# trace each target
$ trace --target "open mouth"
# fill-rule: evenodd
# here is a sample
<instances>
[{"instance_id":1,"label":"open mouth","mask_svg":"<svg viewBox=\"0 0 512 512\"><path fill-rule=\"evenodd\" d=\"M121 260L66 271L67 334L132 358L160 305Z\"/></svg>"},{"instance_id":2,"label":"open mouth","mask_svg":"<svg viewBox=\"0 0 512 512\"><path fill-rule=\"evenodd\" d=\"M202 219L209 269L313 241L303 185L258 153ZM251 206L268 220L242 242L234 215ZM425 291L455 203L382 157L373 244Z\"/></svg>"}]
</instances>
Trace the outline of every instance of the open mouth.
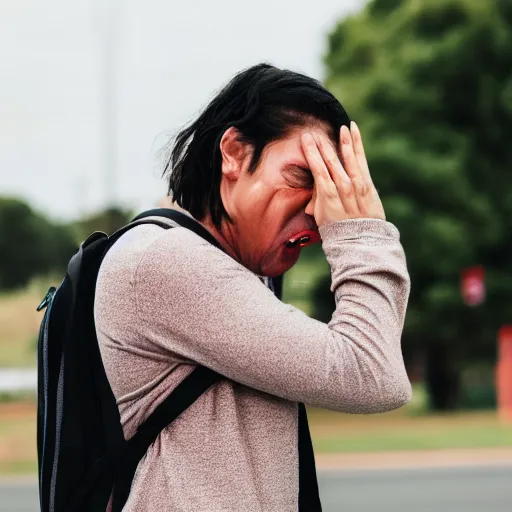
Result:
<instances>
[{"instance_id":1,"label":"open mouth","mask_svg":"<svg viewBox=\"0 0 512 512\"><path fill-rule=\"evenodd\" d=\"M285 243L285 247L290 250L307 246L320 241L320 237L317 231L310 230L306 230L295 235L286 242Z\"/></svg>"}]
</instances>

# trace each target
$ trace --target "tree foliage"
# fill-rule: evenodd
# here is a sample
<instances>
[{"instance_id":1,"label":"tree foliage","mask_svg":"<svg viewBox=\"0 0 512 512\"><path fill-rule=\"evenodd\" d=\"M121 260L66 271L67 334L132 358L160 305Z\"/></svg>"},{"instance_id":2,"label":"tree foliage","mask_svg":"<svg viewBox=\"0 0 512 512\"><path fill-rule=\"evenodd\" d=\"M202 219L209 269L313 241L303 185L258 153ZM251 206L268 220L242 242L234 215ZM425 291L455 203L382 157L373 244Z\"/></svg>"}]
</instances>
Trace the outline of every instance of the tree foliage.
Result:
<instances>
[{"instance_id":1,"label":"tree foliage","mask_svg":"<svg viewBox=\"0 0 512 512\"><path fill-rule=\"evenodd\" d=\"M27 285L32 278L53 273L64 274L71 256L75 253L80 243L95 231L102 231L110 234L127 223L134 217L131 212L115 208L105 210L70 224L60 224L52 221L34 210L22 200L7 197L0 199L0 290L13 290Z\"/></svg>"},{"instance_id":2,"label":"tree foliage","mask_svg":"<svg viewBox=\"0 0 512 512\"><path fill-rule=\"evenodd\" d=\"M54 272L63 272L66 268L69 259L76 250L76 244L70 230L65 226L54 223L32 210L27 204L20 200L12 198L0 198L0 290L11 290L25 286L33 277Z\"/></svg>"},{"instance_id":3,"label":"tree foliage","mask_svg":"<svg viewBox=\"0 0 512 512\"><path fill-rule=\"evenodd\" d=\"M437 356L461 362L477 358L494 359L496 331L502 323L512 322L512 146L508 140L512 131L512 2L505 0L373 0L359 13L340 22L328 37L327 70L326 86L337 96L361 127L373 178L383 200L388 219L399 227L412 279L410 303L404 333L405 352L409 355L425 348L434 348ZM487 271L488 296L485 305L469 309L462 304L459 287L461 268L482 263Z\"/></svg>"},{"instance_id":4,"label":"tree foliage","mask_svg":"<svg viewBox=\"0 0 512 512\"><path fill-rule=\"evenodd\" d=\"M88 237L92 232L99 231L109 234L111 234L132 220L135 215L129 210L125 210L117 207L113 207L98 212L85 218L79 220L73 223L72 226L76 237L79 243Z\"/></svg>"}]
</instances>

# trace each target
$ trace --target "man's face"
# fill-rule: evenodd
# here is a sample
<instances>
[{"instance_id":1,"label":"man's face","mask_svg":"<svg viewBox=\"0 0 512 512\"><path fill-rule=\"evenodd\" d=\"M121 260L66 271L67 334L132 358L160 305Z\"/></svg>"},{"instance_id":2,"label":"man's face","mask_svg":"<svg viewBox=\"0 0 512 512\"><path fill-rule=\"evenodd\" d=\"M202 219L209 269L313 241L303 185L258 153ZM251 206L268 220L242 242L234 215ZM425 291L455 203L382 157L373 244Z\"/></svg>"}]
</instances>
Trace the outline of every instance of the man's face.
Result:
<instances>
[{"instance_id":1,"label":"man's face","mask_svg":"<svg viewBox=\"0 0 512 512\"><path fill-rule=\"evenodd\" d=\"M321 241L313 216L314 182L301 147L300 136L305 132L316 133L323 137L328 137L325 129L320 126L306 126L295 130L286 138L269 144L265 147L257 167L252 174L248 172L251 156L250 152L233 149L237 145L227 146L227 152L223 150L223 176L221 186L221 192L224 205L234 224L230 229L236 252L243 265L259 275L274 277L284 273L296 263L300 255L301 246L309 245ZM237 167L239 161L239 172L229 172ZM302 243L292 243L302 238Z\"/></svg>"}]
</instances>

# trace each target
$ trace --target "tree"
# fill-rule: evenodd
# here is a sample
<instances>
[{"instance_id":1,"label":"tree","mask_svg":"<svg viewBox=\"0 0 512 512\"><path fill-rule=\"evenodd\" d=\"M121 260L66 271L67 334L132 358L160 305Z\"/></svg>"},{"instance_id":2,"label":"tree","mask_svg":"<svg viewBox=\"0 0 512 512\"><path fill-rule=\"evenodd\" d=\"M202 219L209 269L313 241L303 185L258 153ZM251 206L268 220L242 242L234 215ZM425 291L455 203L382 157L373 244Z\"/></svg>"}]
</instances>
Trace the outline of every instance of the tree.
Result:
<instances>
[{"instance_id":1,"label":"tree","mask_svg":"<svg viewBox=\"0 0 512 512\"><path fill-rule=\"evenodd\" d=\"M71 233L67 227L53 223L41 215L35 212L25 203L20 200L12 198L0 198L0 290L10 290L25 286L33 277L54 272L63 272L66 268L69 259L76 250L76 246Z\"/></svg>"},{"instance_id":2,"label":"tree","mask_svg":"<svg viewBox=\"0 0 512 512\"><path fill-rule=\"evenodd\" d=\"M427 364L426 374L433 406L439 410L456 407L458 392L458 373L461 365L476 358L494 362L496 332L501 324L512 321L512 213L512 145L508 140L512 131L512 2L505 0L372 0L361 13L341 21L329 36L326 85L342 102L361 127L372 175L383 200L388 219L399 227L413 282L403 340L406 358L423 351ZM460 269L474 264L483 264L487 272L488 301L482 306L470 309L462 304L459 289Z\"/></svg>"},{"instance_id":3,"label":"tree","mask_svg":"<svg viewBox=\"0 0 512 512\"><path fill-rule=\"evenodd\" d=\"M75 222L71 225L77 239L79 244L95 231L99 231L104 232L110 235L133 219L135 215L130 211L114 207L96 213L88 217Z\"/></svg>"}]
</instances>

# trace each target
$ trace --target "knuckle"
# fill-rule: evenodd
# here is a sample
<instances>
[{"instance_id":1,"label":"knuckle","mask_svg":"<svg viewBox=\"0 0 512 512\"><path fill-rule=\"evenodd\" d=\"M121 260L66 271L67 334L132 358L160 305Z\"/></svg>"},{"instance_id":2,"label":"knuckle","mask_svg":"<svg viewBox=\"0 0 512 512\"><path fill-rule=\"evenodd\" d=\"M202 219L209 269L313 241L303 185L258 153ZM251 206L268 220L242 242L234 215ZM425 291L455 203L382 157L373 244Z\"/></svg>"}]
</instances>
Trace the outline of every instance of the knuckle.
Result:
<instances>
[{"instance_id":1,"label":"knuckle","mask_svg":"<svg viewBox=\"0 0 512 512\"><path fill-rule=\"evenodd\" d=\"M314 144L310 142L308 142L304 144L304 148L307 153L311 155L313 155L316 153L315 150L316 148Z\"/></svg>"},{"instance_id":2,"label":"knuckle","mask_svg":"<svg viewBox=\"0 0 512 512\"><path fill-rule=\"evenodd\" d=\"M343 192L345 196L349 197L353 195L354 191L354 189L353 185L350 181L345 179L341 179L341 187Z\"/></svg>"},{"instance_id":3,"label":"knuckle","mask_svg":"<svg viewBox=\"0 0 512 512\"><path fill-rule=\"evenodd\" d=\"M328 154L326 157L327 162L330 167L333 167L337 165L338 161L337 157L333 154L331 153L332 154Z\"/></svg>"},{"instance_id":4,"label":"knuckle","mask_svg":"<svg viewBox=\"0 0 512 512\"><path fill-rule=\"evenodd\" d=\"M354 178L353 178L352 182L355 190L358 196L362 197L360 198L365 198L368 194L369 187L367 186L366 182L358 177Z\"/></svg>"},{"instance_id":5,"label":"knuckle","mask_svg":"<svg viewBox=\"0 0 512 512\"><path fill-rule=\"evenodd\" d=\"M329 200L334 200L338 198L338 194L335 186L333 184L332 186L328 186L326 189L326 198Z\"/></svg>"}]
</instances>

